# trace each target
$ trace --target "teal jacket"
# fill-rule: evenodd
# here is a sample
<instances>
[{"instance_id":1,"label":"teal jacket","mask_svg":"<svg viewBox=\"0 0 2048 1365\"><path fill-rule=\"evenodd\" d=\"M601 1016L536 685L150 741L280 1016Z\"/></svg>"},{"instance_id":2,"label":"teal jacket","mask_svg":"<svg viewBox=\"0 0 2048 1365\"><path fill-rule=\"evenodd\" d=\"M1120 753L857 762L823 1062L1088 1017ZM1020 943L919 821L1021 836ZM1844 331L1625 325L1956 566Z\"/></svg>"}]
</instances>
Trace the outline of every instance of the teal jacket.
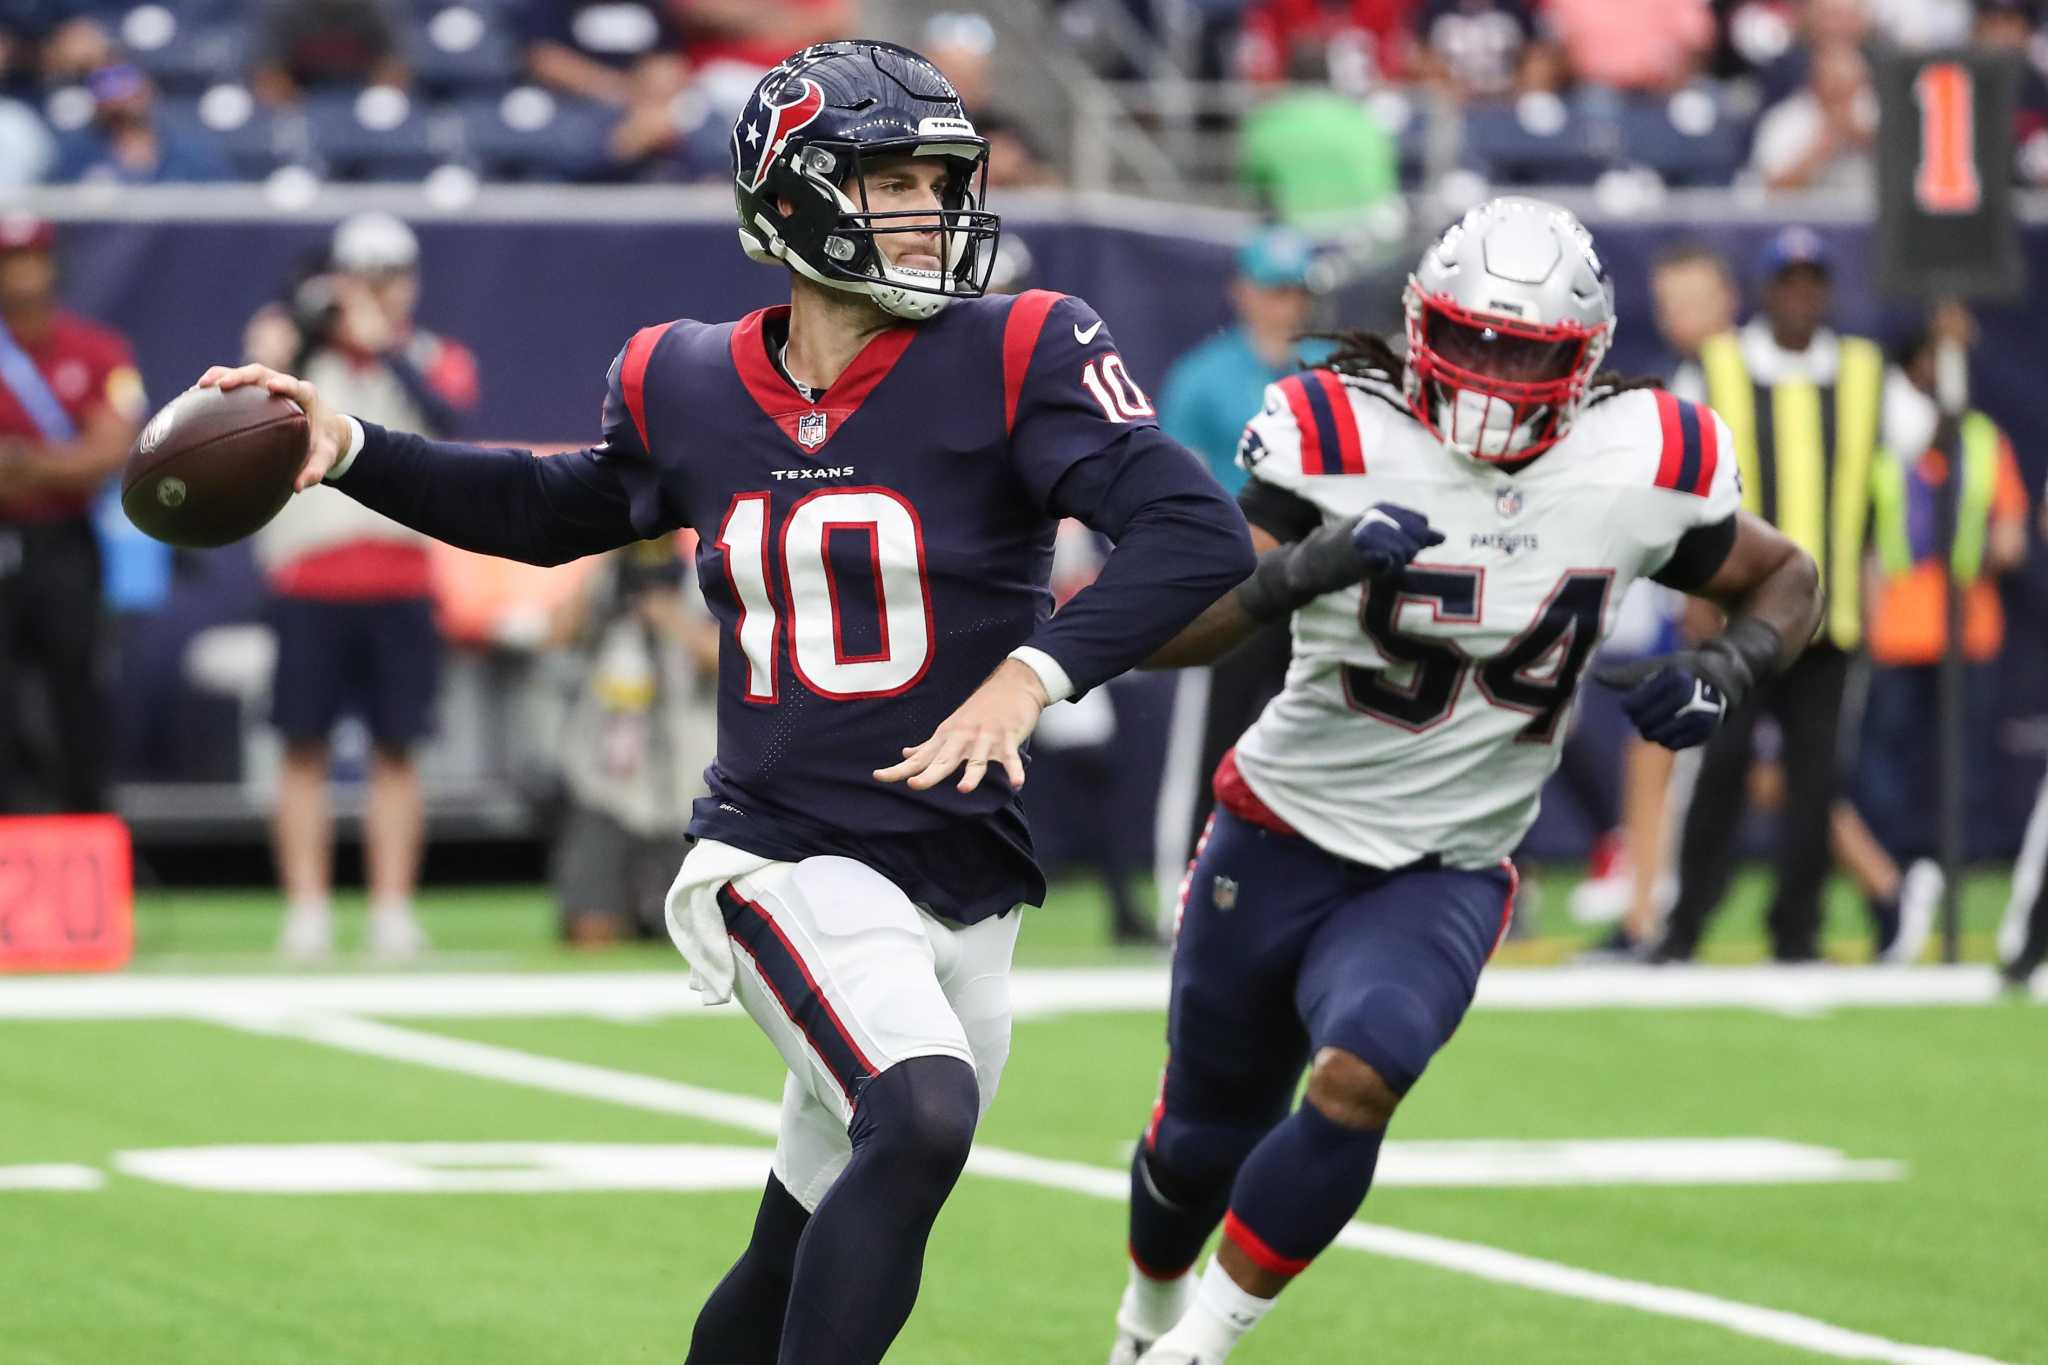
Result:
<instances>
[{"instance_id":1,"label":"teal jacket","mask_svg":"<svg viewBox=\"0 0 2048 1365\"><path fill-rule=\"evenodd\" d=\"M1183 355L1168 371L1161 396L1160 421L1167 434L1199 454L1225 489L1234 493L1244 483L1245 474L1235 465L1235 452L1245 425L1262 405L1265 387L1297 369L1293 364L1277 369L1267 366L1257 355L1244 328L1235 326L1214 336ZM1310 340L1297 346L1298 359L1307 364L1318 363L1330 353L1330 343Z\"/></svg>"}]
</instances>

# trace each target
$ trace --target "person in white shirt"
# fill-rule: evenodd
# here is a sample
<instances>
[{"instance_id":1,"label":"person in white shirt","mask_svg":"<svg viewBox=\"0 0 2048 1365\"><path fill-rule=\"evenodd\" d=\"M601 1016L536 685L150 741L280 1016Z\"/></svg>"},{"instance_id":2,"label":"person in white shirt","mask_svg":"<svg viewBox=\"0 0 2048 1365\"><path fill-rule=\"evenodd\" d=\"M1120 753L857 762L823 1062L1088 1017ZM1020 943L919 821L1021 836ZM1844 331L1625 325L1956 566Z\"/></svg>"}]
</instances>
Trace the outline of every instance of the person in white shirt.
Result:
<instances>
[{"instance_id":1,"label":"person in white shirt","mask_svg":"<svg viewBox=\"0 0 2048 1365\"><path fill-rule=\"evenodd\" d=\"M1878 119L1878 105L1867 60L1853 44L1836 42L1818 47L1812 55L1806 87L1770 108L1758 123L1750 168L1769 190L1809 190L1851 194L1868 194L1874 183L1874 140Z\"/></svg>"}]
</instances>

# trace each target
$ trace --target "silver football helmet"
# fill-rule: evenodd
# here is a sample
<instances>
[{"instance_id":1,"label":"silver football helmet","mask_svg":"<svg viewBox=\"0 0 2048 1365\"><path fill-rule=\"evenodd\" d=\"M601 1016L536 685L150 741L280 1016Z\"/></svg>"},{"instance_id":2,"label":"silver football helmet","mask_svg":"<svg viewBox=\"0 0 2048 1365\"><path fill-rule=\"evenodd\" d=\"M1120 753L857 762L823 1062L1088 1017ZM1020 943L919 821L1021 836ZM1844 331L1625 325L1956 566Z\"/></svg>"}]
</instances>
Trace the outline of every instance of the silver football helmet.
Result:
<instances>
[{"instance_id":1,"label":"silver football helmet","mask_svg":"<svg viewBox=\"0 0 2048 1365\"><path fill-rule=\"evenodd\" d=\"M1416 417L1448 446L1474 459L1496 463L1526 459L1554 444L1567 433L1611 344L1615 323L1613 288L1584 225L1558 205L1528 197L1504 196L1472 208L1430 247L1409 279L1404 296L1409 353L1405 382L1407 400Z\"/></svg>"}]
</instances>

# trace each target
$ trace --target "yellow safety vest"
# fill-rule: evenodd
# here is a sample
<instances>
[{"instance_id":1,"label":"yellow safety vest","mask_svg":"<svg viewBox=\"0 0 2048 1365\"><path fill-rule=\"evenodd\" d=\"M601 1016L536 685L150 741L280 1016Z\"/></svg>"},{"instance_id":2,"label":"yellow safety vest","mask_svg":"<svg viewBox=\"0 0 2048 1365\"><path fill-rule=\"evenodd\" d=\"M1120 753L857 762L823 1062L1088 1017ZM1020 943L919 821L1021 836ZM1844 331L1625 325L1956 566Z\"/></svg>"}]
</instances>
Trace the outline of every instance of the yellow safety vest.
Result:
<instances>
[{"instance_id":1,"label":"yellow safety vest","mask_svg":"<svg viewBox=\"0 0 2048 1365\"><path fill-rule=\"evenodd\" d=\"M1841 337L1840 364L1834 384L1824 387L1800 378L1765 386L1752 381L1736 333L1709 338L1700 351L1709 404L1726 420L1734 437L1745 510L1765 518L1816 559L1826 591L1827 607L1820 636L1843 650L1854 649L1861 640L1860 572L1871 501L1872 466L1877 454L1883 397L1884 365L1881 349L1867 338ZM1759 410L1769 406L1769 424L1759 423Z\"/></svg>"},{"instance_id":2,"label":"yellow safety vest","mask_svg":"<svg viewBox=\"0 0 2048 1365\"><path fill-rule=\"evenodd\" d=\"M1998 435L1995 425L1984 413L1972 411L1961 420L1961 458L1955 534L1951 550L1951 572L1959 582L1974 583L1981 571L1998 468ZM1880 560L1887 573L1905 573L1913 564L1908 525L1908 470L1906 464L1886 451L1877 460L1873 487L1874 529Z\"/></svg>"}]
</instances>

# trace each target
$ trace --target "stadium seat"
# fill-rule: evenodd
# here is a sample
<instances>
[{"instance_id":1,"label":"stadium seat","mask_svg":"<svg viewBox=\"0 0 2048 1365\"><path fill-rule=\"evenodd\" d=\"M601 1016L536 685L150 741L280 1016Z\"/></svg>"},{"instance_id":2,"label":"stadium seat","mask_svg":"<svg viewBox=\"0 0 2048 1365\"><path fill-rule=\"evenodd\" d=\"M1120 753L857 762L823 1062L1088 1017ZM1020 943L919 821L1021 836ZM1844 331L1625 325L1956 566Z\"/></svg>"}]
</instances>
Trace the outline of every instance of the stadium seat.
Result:
<instances>
[{"instance_id":1,"label":"stadium seat","mask_svg":"<svg viewBox=\"0 0 2048 1365\"><path fill-rule=\"evenodd\" d=\"M563 98L533 86L520 86L501 95L479 95L462 100L457 107L465 159L491 179L576 180L600 176L607 167L605 141L618 113L596 103Z\"/></svg>"},{"instance_id":2,"label":"stadium seat","mask_svg":"<svg viewBox=\"0 0 2048 1365\"><path fill-rule=\"evenodd\" d=\"M247 68L252 51L251 25L247 23L208 23L194 17L185 17L161 5L138 6L123 18L119 31L133 61L153 79L161 91L169 93L196 93L227 77L239 77Z\"/></svg>"},{"instance_id":3,"label":"stadium seat","mask_svg":"<svg viewBox=\"0 0 2048 1365\"><path fill-rule=\"evenodd\" d=\"M294 112L276 113L255 100L247 89L237 84L221 84L206 91L203 95L166 98L158 103L158 116L166 125L203 134L220 145L239 179L260 180L282 165L306 159L307 149L302 118Z\"/></svg>"},{"instance_id":4,"label":"stadium seat","mask_svg":"<svg viewBox=\"0 0 2048 1365\"><path fill-rule=\"evenodd\" d=\"M304 106L306 131L312 158L331 179L368 181L415 180L460 154L460 136L453 120L432 112L411 96L390 87L373 86L359 91L322 92L309 97Z\"/></svg>"},{"instance_id":5,"label":"stadium seat","mask_svg":"<svg viewBox=\"0 0 2048 1365\"><path fill-rule=\"evenodd\" d=\"M1593 125L1577 107L1550 95L1529 95L1511 103L1477 105L1465 111L1463 162L1497 184L1590 183L1609 162L1596 145Z\"/></svg>"},{"instance_id":6,"label":"stadium seat","mask_svg":"<svg viewBox=\"0 0 2048 1365\"><path fill-rule=\"evenodd\" d=\"M443 93L459 93L472 90L506 90L516 83L524 67L523 51L511 25L487 5L470 0L456 0L452 3L421 8L419 21L409 26L405 36L406 59L423 87Z\"/></svg>"},{"instance_id":7,"label":"stadium seat","mask_svg":"<svg viewBox=\"0 0 2048 1365\"><path fill-rule=\"evenodd\" d=\"M1620 149L1627 160L1654 168L1667 183L1675 185L1724 185L1730 183L1744 162L1747 153L1748 125L1722 98L1703 90L1687 89L1668 98L1638 97L1624 101L1617 113Z\"/></svg>"}]
</instances>

